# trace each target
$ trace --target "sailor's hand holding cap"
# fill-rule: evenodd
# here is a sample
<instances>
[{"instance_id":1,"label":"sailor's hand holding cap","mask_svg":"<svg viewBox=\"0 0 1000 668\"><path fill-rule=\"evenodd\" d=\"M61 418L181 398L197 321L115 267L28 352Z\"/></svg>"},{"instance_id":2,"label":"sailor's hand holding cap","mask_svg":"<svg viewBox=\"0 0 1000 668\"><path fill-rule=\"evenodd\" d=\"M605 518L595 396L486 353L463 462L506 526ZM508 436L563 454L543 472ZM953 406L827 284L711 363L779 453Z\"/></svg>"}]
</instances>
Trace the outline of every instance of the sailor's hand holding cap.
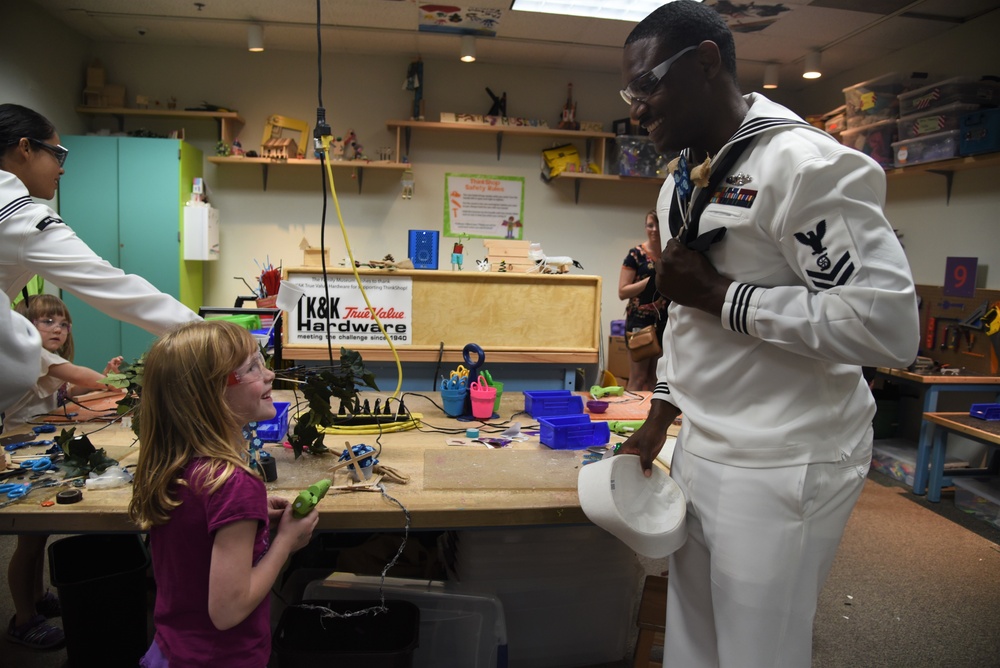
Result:
<instances>
[{"instance_id":1,"label":"sailor's hand holding cap","mask_svg":"<svg viewBox=\"0 0 1000 668\"><path fill-rule=\"evenodd\" d=\"M665 444L668 428L680 412L677 408L665 401L655 400L651 402L649 415L643 425L636 430L626 441L615 447L615 455L626 454L638 455L643 474L649 478L652 474L653 461Z\"/></svg>"}]
</instances>

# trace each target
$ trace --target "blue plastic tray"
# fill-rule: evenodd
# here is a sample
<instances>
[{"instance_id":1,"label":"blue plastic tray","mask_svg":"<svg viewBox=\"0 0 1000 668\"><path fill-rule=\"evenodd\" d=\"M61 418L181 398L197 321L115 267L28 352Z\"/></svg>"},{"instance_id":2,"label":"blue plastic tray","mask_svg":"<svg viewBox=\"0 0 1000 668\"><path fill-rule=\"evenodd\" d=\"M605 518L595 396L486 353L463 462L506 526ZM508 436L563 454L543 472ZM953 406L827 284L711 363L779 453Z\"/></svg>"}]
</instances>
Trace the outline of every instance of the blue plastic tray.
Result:
<instances>
[{"instance_id":1,"label":"blue plastic tray","mask_svg":"<svg viewBox=\"0 0 1000 668\"><path fill-rule=\"evenodd\" d=\"M257 431L257 435L265 442L277 443L282 441L287 433L289 425L289 415L290 403L274 401L274 405L276 409L276 416L270 420L258 422Z\"/></svg>"},{"instance_id":2,"label":"blue plastic tray","mask_svg":"<svg viewBox=\"0 0 1000 668\"><path fill-rule=\"evenodd\" d=\"M970 416L989 421L1000 421L1000 403L985 403L983 404L973 404L970 409Z\"/></svg>"},{"instance_id":3,"label":"blue plastic tray","mask_svg":"<svg viewBox=\"0 0 1000 668\"><path fill-rule=\"evenodd\" d=\"M543 417L538 419L540 427L540 440L542 444L554 449L582 449L593 446L607 444L610 439L610 431L608 423L604 421L592 422L588 414Z\"/></svg>"},{"instance_id":4,"label":"blue plastic tray","mask_svg":"<svg viewBox=\"0 0 1000 668\"><path fill-rule=\"evenodd\" d=\"M525 404L524 411L536 419L546 416L583 414L583 396L575 395L568 390L550 390L548 391L524 391Z\"/></svg>"}]
</instances>

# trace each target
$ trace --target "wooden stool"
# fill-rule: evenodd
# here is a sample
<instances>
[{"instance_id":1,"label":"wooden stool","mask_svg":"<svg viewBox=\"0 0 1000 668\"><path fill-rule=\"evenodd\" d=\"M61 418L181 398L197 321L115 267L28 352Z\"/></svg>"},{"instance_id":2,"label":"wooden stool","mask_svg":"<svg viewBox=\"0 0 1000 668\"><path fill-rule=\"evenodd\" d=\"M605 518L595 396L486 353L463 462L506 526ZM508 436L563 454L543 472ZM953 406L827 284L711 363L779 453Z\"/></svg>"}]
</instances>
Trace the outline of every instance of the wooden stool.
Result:
<instances>
[{"instance_id":1,"label":"wooden stool","mask_svg":"<svg viewBox=\"0 0 1000 668\"><path fill-rule=\"evenodd\" d=\"M658 663L651 663L650 656L654 644L662 645L665 625L667 586L667 577L648 575L645 580L637 617L637 625L639 629L633 660L633 668L650 668L661 665Z\"/></svg>"}]
</instances>

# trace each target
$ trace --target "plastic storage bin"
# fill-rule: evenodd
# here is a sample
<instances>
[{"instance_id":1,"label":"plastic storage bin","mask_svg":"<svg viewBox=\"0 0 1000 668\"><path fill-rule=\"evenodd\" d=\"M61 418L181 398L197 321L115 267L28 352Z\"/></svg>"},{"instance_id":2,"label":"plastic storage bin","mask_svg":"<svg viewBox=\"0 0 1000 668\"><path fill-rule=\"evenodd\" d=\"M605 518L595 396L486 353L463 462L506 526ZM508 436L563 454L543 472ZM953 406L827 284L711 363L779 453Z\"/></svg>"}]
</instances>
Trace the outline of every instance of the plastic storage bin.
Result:
<instances>
[{"instance_id":1,"label":"plastic storage bin","mask_svg":"<svg viewBox=\"0 0 1000 668\"><path fill-rule=\"evenodd\" d=\"M657 151L652 141L648 136L621 135L615 137L615 150L617 173L622 176L629 176L653 178L664 174L668 160Z\"/></svg>"},{"instance_id":2,"label":"plastic storage bin","mask_svg":"<svg viewBox=\"0 0 1000 668\"><path fill-rule=\"evenodd\" d=\"M62 623L65 633L68 665L74 668L89 668L96 665L105 668L135 667L148 648L146 572L150 562L149 554L139 534L84 534L60 539L48 545L50 580L57 589L62 609Z\"/></svg>"},{"instance_id":3,"label":"plastic storage bin","mask_svg":"<svg viewBox=\"0 0 1000 668\"><path fill-rule=\"evenodd\" d=\"M961 121L960 128L961 132L959 150L960 155L974 155L983 153L1000 151L1000 109L995 108L991 109L984 109L966 114Z\"/></svg>"},{"instance_id":4,"label":"plastic storage bin","mask_svg":"<svg viewBox=\"0 0 1000 668\"><path fill-rule=\"evenodd\" d=\"M1000 421L1000 403L982 403L980 404L973 404L970 409L970 416L989 421Z\"/></svg>"},{"instance_id":5,"label":"plastic storage bin","mask_svg":"<svg viewBox=\"0 0 1000 668\"><path fill-rule=\"evenodd\" d=\"M980 109L979 105L959 103L953 103L933 110L929 113L925 111L903 117L897 122L899 141L944 131L960 129L962 119L968 113Z\"/></svg>"},{"instance_id":6,"label":"plastic storage bin","mask_svg":"<svg viewBox=\"0 0 1000 668\"><path fill-rule=\"evenodd\" d=\"M322 665L334 665L340 668L407 668L412 666L413 653L417 645L420 613L416 605L406 601L385 599L386 612L375 615L368 614L349 618L330 617L324 618L319 610L293 606L284 609L273 639L273 648L278 668L315 668ZM338 600L334 601L304 601L308 604L324 606L336 612L348 612L378 605L378 600Z\"/></svg>"},{"instance_id":7,"label":"plastic storage bin","mask_svg":"<svg viewBox=\"0 0 1000 668\"><path fill-rule=\"evenodd\" d=\"M523 392L525 403L524 411L536 419L546 416L578 414L583 414L583 396L575 395L568 390L551 390L549 391L527 391Z\"/></svg>"},{"instance_id":8,"label":"plastic storage bin","mask_svg":"<svg viewBox=\"0 0 1000 668\"><path fill-rule=\"evenodd\" d=\"M413 654L413 668L507 668L507 637L503 607L496 595L459 591L450 583L399 578L387 578L381 588L389 599L408 601L418 606L420 613L419 643ZM362 576L345 573L335 573L326 579L313 581L306 586L303 596L304 600L335 600L378 597L381 578L374 576Z\"/></svg>"},{"instance_id":9,"label":"plastic storage bin","mask_svg":"<svg viewBox=\"0 0 1000 668\"><path fill-rule=\"evenodd\" d=\"M608 423L603 421L591 422L590 416L586 414L579 415L564 415L539 418L540 432L539 440L542 444L554 449L567 449L572 450L607 444L610 439L610 431Z\"/></svg>"},{"instance_id":10,"label":"plastic storage bin","mask_svg":"<svg viewBox=\"0 0 1000 668\"><path fill-rule=\"evenodd\" d=\"M899 95L899 109L900 117L920 112L927 112L953 103L976 104L987 106L1000 106L1000 80L995 77L963 76L948 79L906 92Z\"/></svg>"},{"instance_id":11,"label":"plastic storage bin","mask_svg":"<svg viewBox=\"0 0 1000 668\"><path fill-rule=\"evenodd\" d=\"M892 143L895 167L901 167L952 158L958 156L960 130L952 130Z\"/></svg>"},{"instance_id":12,"label":"plastic storage bin","mask_svg":"<svg viewBox=\"0 0 1000 668\"><path fill-rule=\"evenodd\" d=\"M282 441L287 433L289 425L289 418L290 402L275 402L274 403L276 411L276 416L270 420L258 422L257 431L257 435L265 442L277 443Z\"/></svg>"},{"instance_id":13,"label":"plastic storage bin","mask_svg":"<svg viewBox=\"0 0 1000 668\"><path fill-rule=\"evenodd\" d=\"M848 130L879 122L889 120L895 121L899 116L899 98L900 94L926 84L932 78L925 73L908 73L902 74L894 72L844 88L846 124Z\"/></svg>"},{"instance_id":14,"label":"plastic storage bin","mask_svg":"<svg viewBox=\"0 0 1000 668\"><path fill-rule=\"evenodd\" d=\"M970 478L954 478L956 507L983 520L1000 530L1000 482L995 478L990 479Z\"/></svg>"},{"instance_id":15,"label":"plastic storage bin","mask_svg":"<svg viewBox=\"0 0 1000 668\"><path fill-rule=\"evenodd\" d=\"M845 129L841 134L841 143L863 152L884 167L891 167L893 163L892 145L897 139L897 123L893 118L865 126L851 129Z\"/></svg>"}]
</instances>

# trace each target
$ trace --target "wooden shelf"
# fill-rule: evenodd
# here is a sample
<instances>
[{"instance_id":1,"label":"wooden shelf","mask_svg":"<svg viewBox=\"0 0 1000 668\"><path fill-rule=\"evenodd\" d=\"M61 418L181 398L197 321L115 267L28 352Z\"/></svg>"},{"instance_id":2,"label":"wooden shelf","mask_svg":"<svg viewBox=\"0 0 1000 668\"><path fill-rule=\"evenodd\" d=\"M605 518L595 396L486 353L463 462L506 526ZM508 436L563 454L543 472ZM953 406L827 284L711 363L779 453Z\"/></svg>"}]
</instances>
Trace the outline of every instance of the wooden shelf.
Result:
<instances>
[{"instance_id":1,"label":"wooden shelf","mask_svg":"<svg viewBox=\"0 0 1000 668\"><path fill-rule=\"evenodd\" d=\"M587 156L590 156L593 140L598 139L594 153L594 161L603 167L605 150L604 144L606 139L614 138L614 133L567 130L525 126L486 125L467 123L449 123L422 121L387 121L387 128L396 130L396 156L409 156L411 133L412 129L438 131L487 134L496 134L497 148L497 160L501 155L503 135L530 136L543 138L576 139L584 139L587 144Z\"/></svg>"},{"instance_id":2,"label":"wooden shelf","mask_svg":"<svg viewBox=\"0 0 1000 668\"><path fill-rule=\"evenodd\" d=\"M236 157L211 156L207 158L208 162L221 165L260 166L262 170L263 188L266 192L267 187L268 171L271 166L281 167L319 167L321 163L320 159L313 158L280 160L268 158ZM409 163L382 161L350 160L352 161L333 161L329 163L333 169L354 168L357 173L358 189L361 193L364 169L381 169L402 171L412 167Z\"/></svg>"},{"instance_id":3,"label":"wooden shelf","mask_svg":"<svg viewBox=\"0 0 1000 668\"><path fill-rule=\"evenodd\" d=\"M946 204L950 203L950 197L955 173L969 170L1000 166L1000 153L987 153L981 155L961 157L896 168L891 168L886 170L887 179L923 173L929 173L944 176L946 180Z\"/></svg>"},{"instance_id":4,"label":"wooden shelf","mask_svg":"<svg viewBox=\"0 0 1000 668\"><path fill-rule=\"evenodd\" d=\"M238 136L244 125L245 121L237 112L225 111L195 111L160 109L135 109L119 107L94 107L79 106L75 109L79 113L93 115L109 115L117 117L119 124L119 129L124 130L124 117L129 116L188 119L207 119L216 120L220 125L220 136L222 141L231 144Z\"/></svg>"}]
</instances>

